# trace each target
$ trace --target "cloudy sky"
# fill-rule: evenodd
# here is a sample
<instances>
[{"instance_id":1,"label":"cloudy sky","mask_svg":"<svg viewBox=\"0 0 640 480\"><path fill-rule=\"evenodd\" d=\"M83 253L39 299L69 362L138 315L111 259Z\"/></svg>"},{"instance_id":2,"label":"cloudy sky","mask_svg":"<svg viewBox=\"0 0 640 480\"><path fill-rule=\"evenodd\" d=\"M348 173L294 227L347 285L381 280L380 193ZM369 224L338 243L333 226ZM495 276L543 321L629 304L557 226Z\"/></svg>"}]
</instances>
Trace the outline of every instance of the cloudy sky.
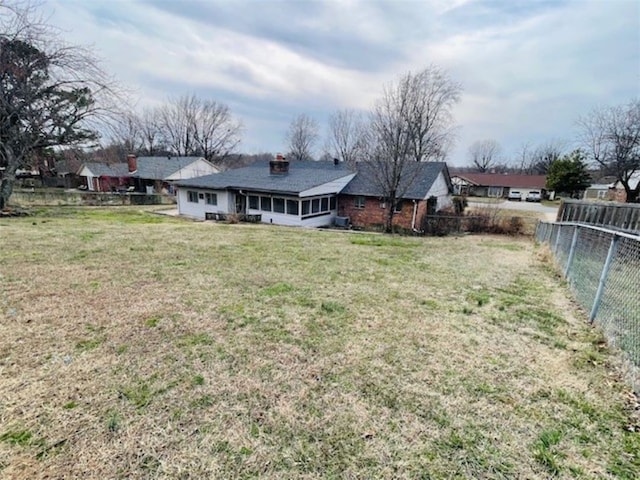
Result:
<instances>
[{"instance_id":1,"label":"cloudy sky","mask_svg":"<svg viewBox=\"0 0 640 480\"><path fill-rule=\"evenodd\" d=\"M134 92L139 107L158 105L168 98L190 93L226 103L245 126L242 150L249 153L286 151L284 136L292 117L304 112L318 121L324 132L329 114L341 108L369 109L385 85L407 71L416 71L435 63L463 85L463 95L454 112L458 125L457 140L448 160L455 165L468 165L468 146L476 140L495 139L502 145L505 159L513 158L522 145L561 140L570 144L576 137L575 120L597 106L622 104L640 95L640 3L636 0L588 0L566 1L528 0L407 0L403 1L347 0L338 1L268 0L58 0L45 3L51 23L62 29L62 36L70 42L92 47L103 62L103 67Z\"/></svg>"}]
</instances>

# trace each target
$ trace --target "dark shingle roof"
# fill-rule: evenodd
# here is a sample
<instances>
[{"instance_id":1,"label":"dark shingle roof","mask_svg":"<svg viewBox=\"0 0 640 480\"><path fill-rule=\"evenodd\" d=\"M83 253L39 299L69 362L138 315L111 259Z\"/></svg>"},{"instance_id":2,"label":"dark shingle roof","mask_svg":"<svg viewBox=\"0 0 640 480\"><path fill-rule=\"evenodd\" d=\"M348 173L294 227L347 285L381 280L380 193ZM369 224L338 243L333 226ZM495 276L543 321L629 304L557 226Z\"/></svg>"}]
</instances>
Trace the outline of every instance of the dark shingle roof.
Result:
<instances>
[{"instance_id":1,"label":"dark shingle roof","mask_svg":"<svg viewBox=\"0 0 640 480\"><path fill-rule=\"evenodd\" d=\"M126 163L121 163L109 164L97 162L85 162L84 165L87 168L96 176L101 177L126 177L130 176L129 174L128 167Z\"/></svg>"},{"instance_id":2,"label":"dark shingle roof","mask_svg":"<svg viewBox=\"0 0 640 480\"><path fill-rule=\"evenodd\" d=\"M280 174L270 175L269 162L259 162L247 167L230 170L220 173L190 179L180 180L173 183L179 186L194 187L214 189L241 189L265 192L275 192L293 194L298 194L304 191L349 175L353 173L341 163L335 166L333 162L313 161L291 161L288 174Z\"/></svg>"},{"instance_id":3,"label":"dark shingle roof","mask_svg":"<svg viewBox=\"0 0 640 480\"><path fill-rule=\"evenodd\" d=\"M446 163L442 162L412 162L405 165L403 171L403 180L400 184L399 192L404 192L401 198L418 200L425 198L440 173L444 173L446 182L449 182L449 178ZM375 164L365 163L359 163L357 168L358 173L342 191L341 193L351 195L374 196L380 197L384 196L384 192L373 171Z\"/></svg>"}]
</instances>

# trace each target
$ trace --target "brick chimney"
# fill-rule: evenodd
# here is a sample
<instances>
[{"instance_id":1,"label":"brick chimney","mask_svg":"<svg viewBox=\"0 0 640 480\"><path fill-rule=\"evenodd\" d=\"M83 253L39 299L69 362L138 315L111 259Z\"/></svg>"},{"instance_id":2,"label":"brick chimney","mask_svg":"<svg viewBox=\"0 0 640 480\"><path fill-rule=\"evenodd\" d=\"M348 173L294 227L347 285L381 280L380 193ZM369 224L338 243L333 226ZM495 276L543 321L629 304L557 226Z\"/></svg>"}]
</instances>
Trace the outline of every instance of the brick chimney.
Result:
<instances>
[{"instance_id":1,"label":"brick chimney","mask_svg":"<svg viewBox=\"0 0 640 480\"><path fill-rule=\"evenodd\" d=\"M277 154L274 160L270 160L270 175L284 175L288 174L289 168L289 163L282 154Z\"/></svg>"},{"instance_id":2,"label":"brick chimney","mask_svg":"<svg viewBox=\"0 0 640 480\"><path fill-rule=\"evenodd\" d=\"M137 159L136 155L132 154L128 154L130 155L127 155L127 160L129 174L134 172L137 171Z\"/></svg>"}]
</instances>

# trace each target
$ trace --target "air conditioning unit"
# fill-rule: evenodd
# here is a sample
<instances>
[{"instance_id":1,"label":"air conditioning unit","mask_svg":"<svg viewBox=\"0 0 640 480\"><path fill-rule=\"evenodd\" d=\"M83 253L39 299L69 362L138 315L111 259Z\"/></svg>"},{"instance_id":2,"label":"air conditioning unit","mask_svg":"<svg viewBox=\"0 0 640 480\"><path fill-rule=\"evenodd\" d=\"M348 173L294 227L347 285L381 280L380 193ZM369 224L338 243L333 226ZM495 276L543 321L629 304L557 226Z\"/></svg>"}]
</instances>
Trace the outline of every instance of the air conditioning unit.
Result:
<instances>
[{"instance_id":1,"label":"air conditioning unit","mask_svg":"<svg viewBox=\"0 0 640 480\"><path fill-rule=\"evenodd\" d=\"M335 217L334 223L336 227L345 228L349 228L350 226L350 222L349 217Z\"/></svg>"}]
</instances>

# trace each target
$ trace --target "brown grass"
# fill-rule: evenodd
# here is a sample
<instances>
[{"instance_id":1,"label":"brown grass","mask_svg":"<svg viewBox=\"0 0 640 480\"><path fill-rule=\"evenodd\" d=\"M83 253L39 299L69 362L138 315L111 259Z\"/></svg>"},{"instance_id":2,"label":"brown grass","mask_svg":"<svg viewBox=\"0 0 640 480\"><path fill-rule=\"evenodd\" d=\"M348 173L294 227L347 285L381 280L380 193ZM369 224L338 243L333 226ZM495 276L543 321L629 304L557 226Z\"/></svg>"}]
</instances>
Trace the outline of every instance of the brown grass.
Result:
<instances>
[{"instance_id":1,"label":"brown grass","mask_svg":"<svg viewBox=\"0 0 640 480\"><path fill-rule=\"evenodd\" d=\"M629 432L628 389L618 379L616 361L571 302L551 266L537 259L531 242L495 237L432 238L418 239L258 226L185 222L124 208L116 210L47 211L45 216L0 221L3 248L0 252L0 477L5 478L527 478L636 478L639 466L637 434Z\"/></svg>"}]
</instances>

